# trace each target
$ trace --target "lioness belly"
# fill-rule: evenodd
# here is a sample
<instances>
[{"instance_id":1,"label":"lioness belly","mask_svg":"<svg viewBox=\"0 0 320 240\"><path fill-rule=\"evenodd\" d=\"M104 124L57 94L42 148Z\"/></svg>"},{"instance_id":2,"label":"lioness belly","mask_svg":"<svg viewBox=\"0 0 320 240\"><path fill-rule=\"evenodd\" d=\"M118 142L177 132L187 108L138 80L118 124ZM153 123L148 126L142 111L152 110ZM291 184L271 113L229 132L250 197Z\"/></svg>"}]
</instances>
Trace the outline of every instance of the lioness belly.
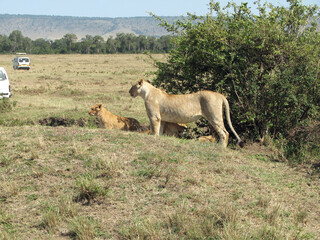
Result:
<instances>
[{"instance_id":1,"label":"lioness belly","mask_svg":"<svg viewBox=\"0 0 320 240\"><path fill-rule=\"evenodd\" d=\"M193 122L201 118L202 115L200 114L183 113L175 112L170 112L170 114L167 112L162 112L161 115L161 120L164 121L178 123L188 123Z\"/></svg>"}]
</instances>

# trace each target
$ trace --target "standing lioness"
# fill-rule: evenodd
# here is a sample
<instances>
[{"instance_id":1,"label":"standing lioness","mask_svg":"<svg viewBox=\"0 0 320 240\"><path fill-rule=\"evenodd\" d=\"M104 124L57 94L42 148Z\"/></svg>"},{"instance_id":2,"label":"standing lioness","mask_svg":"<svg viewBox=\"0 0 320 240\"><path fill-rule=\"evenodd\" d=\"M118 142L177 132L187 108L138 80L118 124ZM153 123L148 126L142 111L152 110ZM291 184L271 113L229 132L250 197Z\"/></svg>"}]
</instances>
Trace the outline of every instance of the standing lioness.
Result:
<instances>
[{"instance_id":1,"label":"standing lioness","mask_svg":"<svg viewBox=\"0 0 320 240\"><path fill-rule=\"evenodd\" d=\"M154 87L148 82L144 80L138 80L137 83L132 86L129 92L132 97L140 96L144 99L147 113L150 121L152 131L156 135L161 135L163 129L163 125L162 121L177 123L189 123L197 120L203 116L207 119L219 136L221 144L225 147L227 146L229 134L224 127L223 116L223 109L225 109L226 117L229 126L232 131L238 140L238 144L242 147L243 143L232 126L228 101L222 94L210 91L200 91L192 94L178 95L168 94L161 90Z\"/></svg>"}]
</instances>

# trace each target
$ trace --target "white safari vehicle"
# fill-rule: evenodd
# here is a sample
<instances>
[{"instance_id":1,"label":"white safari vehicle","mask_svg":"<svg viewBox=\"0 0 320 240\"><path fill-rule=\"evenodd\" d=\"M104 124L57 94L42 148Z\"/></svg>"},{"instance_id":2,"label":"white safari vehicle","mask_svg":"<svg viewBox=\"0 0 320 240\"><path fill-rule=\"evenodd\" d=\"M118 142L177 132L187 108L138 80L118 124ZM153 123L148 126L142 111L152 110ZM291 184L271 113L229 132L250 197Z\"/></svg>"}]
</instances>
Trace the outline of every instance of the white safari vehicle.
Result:
<instances>
[{"instance_id":1,"label":"white safari vehicle","mask_svg":"<svg viewBox=\"0 0 320 240\"><path fill-rule=\"evenodd\" d=\"M0 99L2 99L4 97L9 98L11 96L10 87L9 79L7 74L4 68L2 67L0 67Z\"/></svg>"},{"instance_id":2,"label":"white safari vehicle","mask_svg":"<svg viewBox=\"0 0 320 240\"><path fill-rule=\"evenodd\" d=\"M13 68L14 70L21 69L25 69L29 70L31 65L30 64L30 58L28 57L23 56L23 57L21 56L19 57L15 57L13 60Z\"/></svg>"}]
</instances>

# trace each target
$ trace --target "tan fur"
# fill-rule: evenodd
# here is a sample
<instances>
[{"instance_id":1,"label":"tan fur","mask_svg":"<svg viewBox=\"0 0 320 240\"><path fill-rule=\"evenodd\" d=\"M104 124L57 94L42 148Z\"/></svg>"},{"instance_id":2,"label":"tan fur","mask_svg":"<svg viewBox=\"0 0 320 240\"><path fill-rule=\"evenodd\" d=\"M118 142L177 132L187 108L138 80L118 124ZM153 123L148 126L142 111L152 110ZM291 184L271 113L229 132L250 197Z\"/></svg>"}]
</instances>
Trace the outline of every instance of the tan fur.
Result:
<instances>
[{"instance_id":1,"label":"tan fur","mask_svg":"<svg viewBox=\"0 0 320 240\"><path fill-rule=\"evenodd\" d=\"M184 124L176 123L167 122L163 122L163 135L170 136L178 137L180 133L181 133L188 127ZM151 129L141 132L143 133L151 133Z\"/></svg>"},{"instance_id":2,"label":"tan fur","mask_svg":"<svg viewBox=\"0 0 320 240\"><path fill-rule=\"evenodd\" d=\"M199 141L202 142L217 142L217 137L212 135L207 135L209 136L202 136L196 139Z\"/></svg>"},{"instance_id":3,"label":"tan fur","mask_svg":"<svg viewBox=\"0 0 320 240\"><path fill-rule=\"evenodd\" d=\"M176 137L180 134L178 133L182 133L187 127L185 124L177 123L167 122L164 122L163 133L164 134L168 136L174 136Z\"/></svg>"},{"instance_id":4,"label":"tan fur","mask_svg":"<svg viewBox=\"0 0 320 240\"><path fill-rule=\"evenodd\" d=\"M103 107L101 103L93 105L89 113L89 115L93 116L95 115L97 116L101 126L102 127L109 129L117 129L131 131L138 131L142 128L141 127L139 123L136 119L123 117L113 114Z\"/></svg>"},{"instance_id":5,"label":"tan fur","mask_svg":"<svg viewBox=\"0 0 320 240\"><path fill-rule=\"evenodd\" d=\"M230 113L228 101L222 94L210 91L200 91L195 93L182 95L177 95L169 94L153 86L149 82L140 79L131 88L129 92L132 97L140 96L144 99L147 113L149 118L152 131L155 135L161 135L163 131L163 122L183 123L187 123L195 121L202 117L206 118L212 126L217 134L219 135L220 143L225 147L227 146L229 134L224 127L223 116L223 110L225 110L227 122L230 128L236 137L241 147L243 145L241 140L233 128L230 117Z\"/></svg>"}]
</instances>

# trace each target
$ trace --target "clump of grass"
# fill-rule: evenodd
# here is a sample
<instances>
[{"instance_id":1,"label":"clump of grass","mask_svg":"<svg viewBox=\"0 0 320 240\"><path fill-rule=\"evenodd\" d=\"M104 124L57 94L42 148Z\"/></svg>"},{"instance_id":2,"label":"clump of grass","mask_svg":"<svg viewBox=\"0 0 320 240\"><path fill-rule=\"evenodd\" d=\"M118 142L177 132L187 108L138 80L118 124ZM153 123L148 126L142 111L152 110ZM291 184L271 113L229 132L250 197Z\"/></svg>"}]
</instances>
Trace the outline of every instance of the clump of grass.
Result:
<instances>
[{"instance_id":1,"label":"clump of grass","mask_svg":"<svg viewBox=\"0 0 320 240\"><path fill-rule=\"evenodd\" d=\"M94 179L92 175L86 175L88 176L83 176L78 178L76 182L76 190L77 194L74 199L75 201L80 202L86 200L88 205L89 203L90 205L90 201L100 196L106 197L105 196L107 195L108 191L108 187L105 187L101 185L98 181Z\"/></svg>"},{"instance_id":2,"label":"clump of grass","mask_svg":"<svg viewBox=\"0 0 320 240\"><path fill-rule=\"evenodd\" d=\"M68 196L64 196L60 198L58 202L58 209L61 216L65 219L74 217L78 215L78 207L77 205L73 203L72 198Z\"/></svg>"},{"instance_id":3,"label":"clump of grass","mask_svg":"<svg viewBox=\"0 0 320 240\"><path fill-rule=\"evenodd\" d=\"M15 231L14 226L12 222L12 216L8 215L1 210L0 211L0 239L3 240L9 240L16 239L15 235Z\"/></svg>"},{"instance_id":4,"label":"clump of grass","mask_svg":"<svg viewBox=\"0 0 320 240\"><path fill-rule=\"evenodd\" d=\"M280 215L281 215L281 210L279 205L277 206L272 207L272 209L268 212L266 216L268 221L271 225L275 225L277 224L277 220Z\"/></svg>"},{"instance_id":5,"label":"clump of grass","mask_svg":"<svg viewBox=\"0 0 320 240\"><path fill-rule=\"evenodd\" d=\"M296 222L296 224L300 224L298 223L305 224L307 222L307 218L308 214L307 211L300 209L296 212L296 213L294 217Z\"/></svg>"},{"instance_id":6,"label":"clump of grass","mask_svg":"<svg viewBox=\"0 0 320 240\"><path fill-rule=\"evenodd\" d=\"M1 156L0 159L0 166L3 167L7 167L13 162L13 158L7 154L5 154Z\"/></svg>"},{"instance_id":7,"label":"clump of grass","mask_svg":"<svg viewBox=\"0 0 320 240\"><path fill-rule=\"evenodd\" d=\"M42 227L48 231L50 233L55 233L58 227L61 222L76 217L78 212L78 208L77 205L72 202L72 198L67 196L63 196L57 201L59 202L49 203L45 203L45 205L42 211L43 213L42 221L40 225Z\"/></svg>"},{"instance_id":8,"label":"clump of grass","mask_svg":"<svg viewBox=\"0 0 320 240\"><path fill-rule=\"evenodd\" d=\"M237 213L234 208L230 205L223 205L225 206L211 207L206 207L197 211L195 215L190 218L190 214L186 215L181 212L173 216L173 218L169 218L169 223L168 227L172 229L178 233L179 237L185 237L190 239L194 239L201 235L200 239L201 238L207 238L211 237L216 238L220 238L224 235L230 235L231 231L232 233L237 219Z\"/></svg>"},{"instance_id":9,"label":"clump of grass","mask_svg":"<svg viewBox=\"0 0 320 240\"><path fill-rule=\"evenodd\" d=\"M11 100L7 98L2 98L4 99L0 99L0 113L3 113L12 111L15 106L16 106L17 102L15 101L11 101Z\"/></svg>"},{"instance_id":10,"label":"clump of grass","mask_svg":"<svg viewBox=\"0 0 320 240\"><path fill-rule=\"evenodd\" d=\"M93 166L96 171L97 169L98 176L101 177L108 179L111 179L116 176L119 175L119 171L120 167L115 161L97 158L93 163Z\"/></svg>"},{"instance_id":11,"label":"clump of grass","mask_svg":"<svg viewBox=\"0 0 320 240\"><path fill-rule=\"evenodd\" d=\"M121 236L120 239L165 239L165 237L162 237L164 232L162 231L162 227L160 223L154 219L148 218L150 219L133 219L130 223L129 225L126 225L119 229L118 234Z\"/></svg>"},{"instance_id":12,"label":"clump of grass","mask_svg":"<svg viewBox=\"0 0 320 240\"><path fill-rule=\"evenodd\" d=\"M60 217L58 211L53 207L49 207L45 212L43 216L42 224L41 224L48 232L53 233L54 233L56 228L57 228L58 224L60 221Z\"/></svg>"},{"instance_id":13,"label":"clump of grass","mask_svg":"<svg viewBox=\"0 0 320 240\"><path fill-rule=\"evenodd\" d=\"M98 222L94 219L90 217L88 217L81 216L73 219L69 222L69 224L70 234L74 236L76 238L74 239L87 240L91 240L98 236L99 235L100 227Z\"/></svg>"},{"instance_id":14,"label":"clump of grass","mask_svg":"<svg viewBox=\"0 0 320 240\"><path fill-rule=\"evenodd\" d=\"M253 239L271 239L269 240L276 239L280 239L280 235L276 229L276 228L268 226L270 225L265 225L260 229L259 229L256 235Z\"/></svg>"},{"instance_id":15,"label":"clump of grass","mask_svg":"<svg viewBox=\"0 0 320 240\"><path fill-rule=\"evenodd\" d=\"M138 158L133 161L132 164L135 168L134 174L132 175L137 176L143 179L150 179L154 177L160 177L162 174L163 169L164 161L161 156L158 156L154 153L148 153L142 152L144 153L140 153Z\"/></svg>"},{"instance_id":16,"label":"clump of grass","mask_svg":"<svg viewBox=\"0 0 320 240\"><path fill-rule=\"evenodd\" d=\"M20 187L18 186L16 182L2 182L4 183L0 184L0 202L6 202L8 198L18 195L19 191L20 191Z\"/></svg>"},{"instance_id":17,"label":"clump of grass","mask_svg":"<svg viewBox=\"0 0 320 240\"><path fill-rule=\"evenodd\" d=\"M269 206L270 202L270 198L268 198L264 196L259 196L257 200L257 201L256 205L263 208L267 208Z\"/></svg>"},{"instance_id":18,"label":"clump of grass","mask_svg":"<svg viewBox=\"0 0 320 240\"><path fill-rule=\"evenodd\" d=\"M167 214L162 220L142 219L134 221L127 226L122 227L119 232L122 238L127 239L161 239L161 236L165 236L171 239L238 239L241 235L241 231L235 227L238 217L237 213L231 205L223 205L225 206L211 207L207 207L192 210L182 207L174 213Z\"/></svg>"}]
</instances>

